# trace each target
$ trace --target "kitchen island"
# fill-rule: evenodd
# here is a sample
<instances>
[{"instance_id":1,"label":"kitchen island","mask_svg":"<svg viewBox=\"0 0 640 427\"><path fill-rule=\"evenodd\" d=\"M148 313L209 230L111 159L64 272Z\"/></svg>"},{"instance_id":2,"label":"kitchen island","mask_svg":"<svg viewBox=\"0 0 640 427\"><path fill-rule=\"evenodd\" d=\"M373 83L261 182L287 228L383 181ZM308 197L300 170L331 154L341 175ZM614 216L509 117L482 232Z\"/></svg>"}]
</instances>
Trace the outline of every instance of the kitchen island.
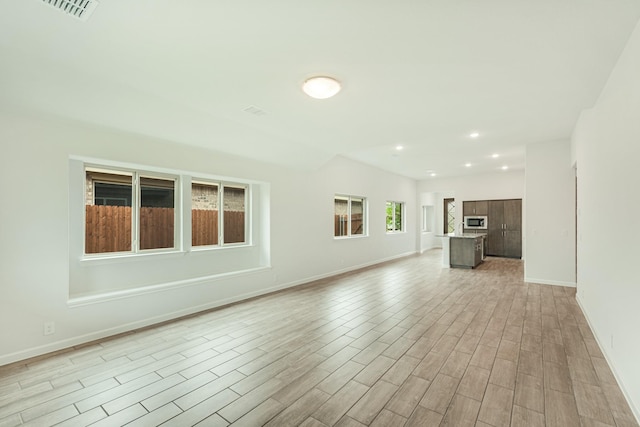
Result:
<instances>
[{"instance_id":1,"label":"kitchen island","mask_svg":"<svg viewBox=\"0 0 640 427\"><path fill-rule=\"evenodd\" d=\"M451 233L438 236L443 238L443 266L455 268L474 268L481 263L484 258L484 253L486 234L460 233L462 234Z\"/></svg>"}]
</instances>

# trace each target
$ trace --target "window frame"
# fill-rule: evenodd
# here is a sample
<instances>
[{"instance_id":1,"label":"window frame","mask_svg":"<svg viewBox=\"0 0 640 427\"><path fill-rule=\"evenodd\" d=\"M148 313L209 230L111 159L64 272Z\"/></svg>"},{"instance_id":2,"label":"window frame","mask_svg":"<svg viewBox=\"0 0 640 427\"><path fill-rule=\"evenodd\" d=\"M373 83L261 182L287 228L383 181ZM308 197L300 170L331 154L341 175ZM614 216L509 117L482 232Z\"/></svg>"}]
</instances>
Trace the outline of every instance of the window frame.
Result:
<instances>
[{"instance_id":1,"label":"window frame","mask_svg":"<svg viewBox=\"0 0 640 427\"><path fill-rule=\"evenodd\" d=\"M82 209L72 216L77 219L69 227L78 227L77 238L77 253L80 261L93 263L109 262L113 260L151 256L185 254L192 252L199 253L224 249L254 246L253 237L255 219L252 205L254 185L261 185L249 180L245 180L172 169L92 158L70 156L71 162L77 162L77 171L82 170L82 181L75 186L76 195L72 199L81 199ZM88 200L95 204L95 193L88 199L88 187L91 181L87 179L87 173L92 171L103 174L130 175L132 188L131 203L131 250L107 252L87 253L87 238L86 234L87 220L86 206ZM225 187L243 188L244 192L244 237L242 242L223 243L222 225L219 230L219 245L192 246L191 212L192 208L192 181L219 185L219 197L221 197ZM140 234L141 178L168 179L173 181L174 222L173 227L173 248L140 249ZM225 213L221 212L217 221L223 224ZM108 179L100 179L96 181L110 183Z\"/></svg>"},{"instance_id":2,"label":"window frame","mask_svg":"<svg viewBox=\"0 0 640 427\"><path fill-rule=\"evenodd\" d=\"M189 194L192 199L192 194L193 184L217 186L217 205L218 209L217 228L217 243L212 245L193 245L193 235L189 243L192 252L203 251L226 247L234 247L250 245L250 196L251 186L245 183L221 180L215 180L193 176L191 180L191 184ZM224 190L226 187L233 188L242 188L244 192L244 236L242 242L236 242L226 243L224 240ZM193 206L191 206L190 215L193 210Z\"/></svg>"},{"instance_id":3,"label":"window frame","mask_svg":"<svg viewBox=\"0 0 640 427\"><path fill-rule=\"evenodd\" d=\"M144 170L139 170L135 176L134 174L136 187L136 201L138 212L133 222L137 221L136 228L136 253L156 253L180 251L182 249L181 236L182 225L179 220L180 218L178 214L181 207L181 199L180 195L181 181L179 175L156 172L152 172ZM140 233L141 229L140 224L141 219L140 214L142 207L142 178L165 180L173 180L173 189L174 193L173 202L173 214L174 224L173 247L167 248L160 248L140 249Z\"/></svg>"},{"instance_id":4,"label":"window frame","mask_svg":"<svg viewBox=\"0 0 640 427\"><path fill-rule=\"evenodd\" d=\"M455 232L455 198L443 198L443 234L447 234ZM449 204L453 204L454 213L450 221L449 208ZM452 230L449 230L449 226L451 222L453 222L453 226Z\"/></svg>"},{"instance_id":5,"label":"window frame","mask_svg":"<svg viewBox=\"0 0 640 427\"><path fill-rule=\"evenodd\" d=\"M334 239L344 239L368 237L368 201L366 197L362 196L351 195L336 193L333 199L333 204L334 208L333 210L334 222L336 217L335 203L337 199L347 199L347 235L335 235L335 221L334 224ZM352 214L352 201L355 199L362 201L362 233L358 234L353 234L352 229L352 223L353 219Z\"/></svg>"},{"instance_id":6,"label":"window frame","mask_svg":"<svg viewBox=\"0 0 640 427\"><path fill-rule=\"evenodd\" d=\"M433 232L434 212L434 205L422 205L422 222L421 231L424 233L429 233Z\"/></svg>"},{"instance_id":7,"label":"window frame","mask_svg":"<svg viewBox=\"0 0 640 427\"><path fill-rule=\"evenodd\" d=\"M391 234L406 233L405 219L406 221L406 206L405 202L395 201L387 201L385 204L385 228L387 234ZM396 220L396 207L400 205L401 211L400 216L400 228L399 230L395 228ZM390 205L391 209L391 223L393 227L392 229L388 229L389 220L389 216L387 212Z\"/></svg>"},{"instance_id":8,"label":"window frame","mask_svg":"<svg viewBox=\"0 0 640 427\"><path fill-rule=\"evenodd\" d=\"M175 252L182 250L181 239L181 228L179 213L181 197L181 184L180 175L171 173L161 172L139 168L131 168L107 165L90 162L83 162L84 175L83 194L85 201L84 206L86 207L87 181L87 173L94 172L106 174L131 176L131 251L122 251L87 253L86 229L87 225L86 208L82 216L83 236L82 247L83 259L93 259L142 255L147 254ZM160 248L140 249L140 238L141 190L142 182L141 178L147 178L173 181L173 247ZM113 183L103 179L99 179L93 182ZM93 193L93 202L95 206L95 185L92 189Z\"/></svg>"}]
</instances>

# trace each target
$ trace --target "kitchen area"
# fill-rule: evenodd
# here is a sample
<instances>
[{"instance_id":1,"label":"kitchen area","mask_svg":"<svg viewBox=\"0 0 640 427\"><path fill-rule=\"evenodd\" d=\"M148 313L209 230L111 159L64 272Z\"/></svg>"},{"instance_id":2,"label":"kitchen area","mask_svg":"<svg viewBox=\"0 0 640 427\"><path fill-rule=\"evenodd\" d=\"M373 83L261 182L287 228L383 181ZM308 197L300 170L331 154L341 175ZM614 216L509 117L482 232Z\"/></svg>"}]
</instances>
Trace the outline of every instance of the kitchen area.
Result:
<instances>
[{"instance_id":1,"label":"kitchen area","mask_svg":"<svg viewBox=\"0 0 640 427\"><path fill-rule=\"evenodd\" d=\"M463 202L463 221L457 223L457 231L441 235L443 242L443 266L454 268L475 268L482 263L486 256L492 256L514 258L520 259L522 255L522 199L508 199L504 200L476 200Z\"/></svg>"}]
</instances>

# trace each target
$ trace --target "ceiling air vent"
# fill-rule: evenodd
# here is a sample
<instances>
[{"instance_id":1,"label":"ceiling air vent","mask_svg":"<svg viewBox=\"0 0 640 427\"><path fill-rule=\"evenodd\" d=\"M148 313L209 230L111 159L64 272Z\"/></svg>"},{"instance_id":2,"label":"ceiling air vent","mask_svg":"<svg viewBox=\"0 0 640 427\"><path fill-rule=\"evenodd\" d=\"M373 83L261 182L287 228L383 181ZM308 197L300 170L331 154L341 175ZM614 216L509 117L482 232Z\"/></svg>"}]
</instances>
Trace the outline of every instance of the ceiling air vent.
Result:
<instances>
[{"instance_id":1,"label":"ceiling air vent","mask_svg":"<svg viewBox=\"0 0 640 427\"><path fill-rule=\"evenodd\" d=\"M78 19L85 21L89 18L98 4L98 0L43 0L43 2Z\"/></svg>"},{"instance_id":2,"label":"ceiling air vent","mask_svg":"<svg viewBox=\"0 0 640 427\"><path fill-rule=\"evenodd\" d=\"M258 116L262 116L266 114L266 112L260 108L254 105L251 105L247 107L242 111Z\"/></svg>"}]
</instances>

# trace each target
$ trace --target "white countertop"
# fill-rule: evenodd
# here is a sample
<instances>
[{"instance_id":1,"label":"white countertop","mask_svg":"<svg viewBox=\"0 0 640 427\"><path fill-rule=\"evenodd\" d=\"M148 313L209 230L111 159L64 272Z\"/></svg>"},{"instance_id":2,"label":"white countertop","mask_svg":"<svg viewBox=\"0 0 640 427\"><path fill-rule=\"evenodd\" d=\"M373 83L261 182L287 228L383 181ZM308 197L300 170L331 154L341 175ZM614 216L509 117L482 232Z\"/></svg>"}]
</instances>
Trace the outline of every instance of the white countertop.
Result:
<instances>
[{"instance_id":1,"label":"white countertop","mask_svg":"<svg viewBox=\"0 0 640 427\"><path fill-rule=\"evenodd\" d=\"M474 239L478 237L486 237L486 233L450 233L446 234L442 234L436 236L438 237L457 238L472 238Z\"/></svg>"}]
</instances>

